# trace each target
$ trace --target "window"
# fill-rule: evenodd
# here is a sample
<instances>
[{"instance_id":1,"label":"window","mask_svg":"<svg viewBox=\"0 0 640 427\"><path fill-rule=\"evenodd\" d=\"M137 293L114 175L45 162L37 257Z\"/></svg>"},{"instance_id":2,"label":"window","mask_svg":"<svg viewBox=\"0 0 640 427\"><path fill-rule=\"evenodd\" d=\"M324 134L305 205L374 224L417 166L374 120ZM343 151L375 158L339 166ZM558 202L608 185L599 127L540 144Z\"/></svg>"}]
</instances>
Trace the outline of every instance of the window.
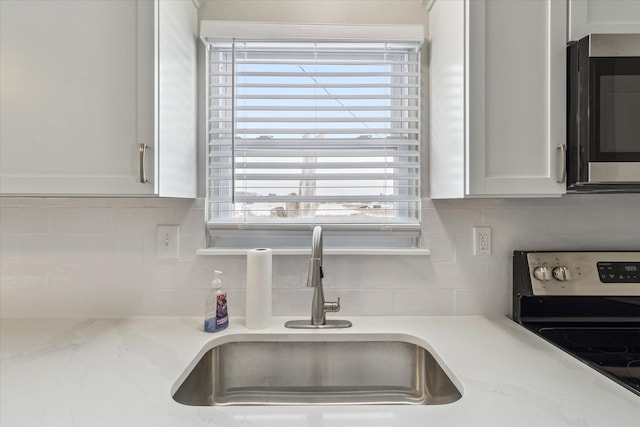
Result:
<instances>
[{"instance_id":1,"label":"window","mask_svg":"<svg viewBox=\"0 0 640 427\"><path fill-rule=\"evenodd\" d=\"M415 247L419 246L420 192L420 116L421 104L419 43L381 40L342 40L278 38L209 38L205 39L208 49L207 73L208 149L207 207L209 246L233 248L263 246L308 247L309 229L315 225L323 225L326 247Z\"/></svg>"}]
</instances>

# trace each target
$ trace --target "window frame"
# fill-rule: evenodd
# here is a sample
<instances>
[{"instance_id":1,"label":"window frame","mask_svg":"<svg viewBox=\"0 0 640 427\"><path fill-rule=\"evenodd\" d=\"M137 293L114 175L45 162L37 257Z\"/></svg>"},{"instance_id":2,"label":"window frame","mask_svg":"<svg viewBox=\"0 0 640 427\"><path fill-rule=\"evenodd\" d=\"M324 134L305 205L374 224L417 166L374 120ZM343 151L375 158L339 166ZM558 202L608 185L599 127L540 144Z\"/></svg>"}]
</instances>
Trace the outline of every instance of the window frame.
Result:
<instances>
[{"instance_id":1,"label":"window frame","mask_svg":"<svg viewBox=\"0 0 640 427\"><path fill-rule=\"evenodd\" d=\"M322 225L325 232L325 248L379 248L408 249L421 247L420 217L421 160L418 156L418 176L417 180L418 200L414 221L394 222L377 221L353 223L349 222L323 223L307 220L283 224L270 221L250 223L233 221L210 221L210 204L209 165L207 161L207 201L206 205L207 231L207 247L212 248L243 249L260 246L279 248L304 248L308 246L308 235L314 225ZM393 43L412 43L420 50L423 39L423 28L419 26L329 26L287 24L235 23L212 21L202 21L201 26L201 37L209 51L211 40L227 39L232 35L244 38L259 39L284 39L301 40L296 34L306 34L305 39L316 39L336 41L344 40L347 35L354 40ZM210 69L209 52L207 52L206 70L207 88L206 104L207 122L209 122L209 87ZM418 91L418 120L420 120L423 105L422 92ZM418 125L418 144L425 144L422 140L424 130ZM209 145L209 130L207 125L207 145ZM207 146L207 160L210 155ZM319 29L323 34L318 35Z\"/></svg>"}]
</instances>

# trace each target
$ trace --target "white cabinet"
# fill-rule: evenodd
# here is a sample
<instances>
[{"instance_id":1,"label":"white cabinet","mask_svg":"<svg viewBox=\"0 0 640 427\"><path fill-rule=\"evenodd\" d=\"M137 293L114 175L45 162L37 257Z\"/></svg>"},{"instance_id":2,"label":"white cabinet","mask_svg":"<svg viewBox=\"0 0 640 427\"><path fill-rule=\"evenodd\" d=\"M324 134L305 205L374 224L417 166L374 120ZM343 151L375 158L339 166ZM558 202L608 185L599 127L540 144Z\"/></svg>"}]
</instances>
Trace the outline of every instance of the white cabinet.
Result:
<instances>
[{"instance_id":1,"label":"white cabinet","mask_svg":"<svg viewBox=\"0 0 640 427\"><path fill-rule=\"evenodd\" d=\"M568 0L569 16L569 41L577 41L591 33L640 33L640 0Z\"/></svg>"},{"instance_id":2,"label":"white cabinet","mask_svg":"<svg viewBox=\"0 0 640 427\"><path fill-rule=\"evenodd\" d=\"M556 196L566 192L563 176L565 132L566 3L554 0L435 0L430 7L429 89L430 93L430 198L550 196Z\"/></svg>"},{"instance_id":3,"label":"white cabinet","mask_svg":"<svg viewBox=\"0 0 640 427\"><path fill-rule=\"evenodd\" d=\"M184 197L196 197L196 42L197 11L192 1L168 0L97 0L87 1L65 0L1 0L0 5L1 104L0 113L0 195L142 195ZM148 147L142 163L140 146ZM143 171L148 182L140 182Z\"/></svg>"}]
</instances>

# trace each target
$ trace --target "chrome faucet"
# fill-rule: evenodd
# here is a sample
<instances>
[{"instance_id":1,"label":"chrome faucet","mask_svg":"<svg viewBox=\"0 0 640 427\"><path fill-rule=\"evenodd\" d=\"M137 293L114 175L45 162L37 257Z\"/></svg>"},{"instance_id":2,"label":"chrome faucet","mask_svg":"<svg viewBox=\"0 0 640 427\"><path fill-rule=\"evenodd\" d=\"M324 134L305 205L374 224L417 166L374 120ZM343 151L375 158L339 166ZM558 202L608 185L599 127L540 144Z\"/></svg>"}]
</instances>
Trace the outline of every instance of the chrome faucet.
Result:
<instances>
[{"instance_id":1,"label":"chrome faucet","mask_svg":"<svg viewBox=\"0 0 640 427\"><path fill-rule=\"evenodd\" d=\"M311 310L311 322L298 320L285 322L285 326L291 328L344 328L352 326L351 322L343 320L326 320L326 312L338 312L340 309L340 297L337 302L325 302L322 281L323 275L323 250L322 229L319 225L313 229L311 257L309 261L309 266L307 282L307 287L314 287L314 292Z\"/></svg>"},{"instance_id":2,"label":"chrome faucet","mask_svg":"<svg viewBox=\"0 0 640 427\"><path fill-rule=\"evenodd\" d=\"M324 325L326 322L326 312L338 312L340 309L340 297L337 302L325 302L322 282L323 274L323 250L322 229L320 226L316 226L313 231L312 244L312 252L309 264L307 287L311 287L315 288L312 302L311 315L311 323L314 325Z\"/></svg>"}]
</instances>

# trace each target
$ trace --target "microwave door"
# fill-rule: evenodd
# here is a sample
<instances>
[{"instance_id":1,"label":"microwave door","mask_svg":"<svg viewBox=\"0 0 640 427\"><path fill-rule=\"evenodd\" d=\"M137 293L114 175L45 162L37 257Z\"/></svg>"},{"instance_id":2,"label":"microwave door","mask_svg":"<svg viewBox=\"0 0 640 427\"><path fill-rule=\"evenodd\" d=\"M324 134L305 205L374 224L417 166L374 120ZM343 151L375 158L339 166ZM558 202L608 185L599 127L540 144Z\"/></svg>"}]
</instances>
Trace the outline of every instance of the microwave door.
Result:
<instances>
[{"instance_id":1,"label":"microwave door","mask_svg":"<svg viewBox=\"0 0 640 427\"><path fill-rule=\"evenodd\" d=\"M592 58L592 98L591 113L592 127L588 168L588 181L594 183L640 183L640 58Z\"/></svg>"}]
</instances>

